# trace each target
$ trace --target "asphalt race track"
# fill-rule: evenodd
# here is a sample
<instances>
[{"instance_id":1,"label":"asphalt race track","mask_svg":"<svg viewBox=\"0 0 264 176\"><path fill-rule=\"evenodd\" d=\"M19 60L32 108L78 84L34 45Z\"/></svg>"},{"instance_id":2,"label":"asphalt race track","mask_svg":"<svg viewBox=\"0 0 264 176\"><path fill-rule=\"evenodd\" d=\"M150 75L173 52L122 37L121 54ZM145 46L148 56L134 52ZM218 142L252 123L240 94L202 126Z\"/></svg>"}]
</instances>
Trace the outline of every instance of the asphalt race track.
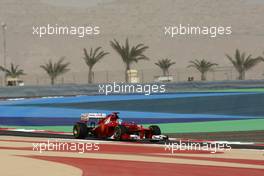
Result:
<instances>
[{"instance_id":1,"label":"asphalt race track","mask_svg":"<svg viewBox=\"0 0 264 176\"><path fill-rule=\"evenodd\" d=\"M13 99L0 102L0 128L7 128L37 130L44 130L64 132L71 132L73 124L79 120L80 114L87 112L97 112L110 113L114 111L120 112L120 116L123 121L133 121L148 126L148 124L156 124L160 126L163 132L172 135L193 133L197 134L202 133L244 132L264 131L264 93L260 92L244 91L233 92L192 92L180 93L160 94L147 96L143 95L120 95L98 96L51 97L25 99ZM264 137L256 137L257 140L263 141ZM255 141L254 137L252 140Z\"/></svg>"},{"instance_id":2,"label":"asphalt race track","mask_svg":"<svg viewBox=\"0 0 264 176\"><path fill-rule=\"evenodd\" d=\"M202 137L201 134L196 134L192 133L188 135L185 135L187 134L180 136L182 137L168 139L170 140L156 142L154 143L147 140L135 141L123 141L133 144L133 143L142 144L151 144L155 145L156 144L175 143L179 143L180 140L186 144L193 141L196 143L204 144L202 143L209 141L213 141L212 139L210 140L206 140L206 136L204 135L209 135L205 133ZM14 136L27 137L48 138L55 139L53 138L64 139L70 139L79 141L72 136L73 135L59 134L41 133L29 132L9 131L0 131L0 136ZM230 146L233 148L240 149L253 149L264 150L264 140L261 144L261 142L255 144L244 143L239 144L237 143L232 144L231 142ZM100 140L106 142L119 142L111 139L104 140L91 137L88 137L84 140ZM264 135L262 131L260 135ZM214 138L213 138L216 142L218 140ZM252 133L257 135L257 132ZM218 136L215 134L211 136ZM223 141L227 138L220 140ZM169 137L173 137L171 136L169 135ZM195 139L193 140L190 139Z\"/></svg>"},{"instance_id":3,"label":"asphalt race track","mask_svg":"<svg viewBox=\"0 0 264 176\"><path fill-rule=\"evenodd\" d=\"M213 172L215 176L262 176L264 172L264 124L264 93L260 92L194 92L190 93L180 93L145 96L141 95L131 95L56 97L45 97L41 98L8 100L0 102L0 155L3 162L1 172L13 175L43 176L50 175L76 176L119 175L129 176L140 175L147 175L158 176L162 174L177 176L211 176ZM160 125L162 132L170 135L170 140L154 144L147 141L125 141L101 140L90 138L83 140L72 139L71 133L73 124L78 120L81 113L88 112L99 112L110 113L118 110L123 121L133 121L147 125L154 123ZM185 146L191 144L196 144L201 146L229 144L230 148L226 147L222 150L204 150L195 148L180 150L173 150L167 146ZM74 148L68 148L61 150L49 150L50 143L59 143L76 146ZM100 150L86 150L82 152L74 150L78 146L88 145L93 146L99 144ZM35 146L45 146L44 150L36 150ZM17 169L12 169L15 164Z\"/></svg>"}]
</instances>

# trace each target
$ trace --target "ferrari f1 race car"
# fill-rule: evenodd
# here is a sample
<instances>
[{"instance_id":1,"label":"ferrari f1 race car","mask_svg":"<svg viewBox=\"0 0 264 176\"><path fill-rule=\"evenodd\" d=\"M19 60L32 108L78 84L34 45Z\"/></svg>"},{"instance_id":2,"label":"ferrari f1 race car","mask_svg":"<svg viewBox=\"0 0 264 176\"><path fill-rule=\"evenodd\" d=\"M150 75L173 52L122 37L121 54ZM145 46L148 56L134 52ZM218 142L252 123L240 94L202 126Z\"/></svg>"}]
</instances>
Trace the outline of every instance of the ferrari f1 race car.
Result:
<instances>
[{"instance_id":1,"label":"ferrari f1 race car","mask_svg":"<svg viewBox=\"0 0 264 176\"><path fill-rule=\"evenodd\" d=\"M145 139L153 142L162 140L166 140L169 138L165 135L161 135L161 131L159 127L155 125L152 125L146 128L133 122L123 122L119 117L117 112L114 112L108 115L101 113L87 113L81 115L81 120L74 125L73 130L73 134L75 138L80 139L84 139L89 136L92 137L104 139L125 140L141 140Z\"/></svg>"}]
</instances>

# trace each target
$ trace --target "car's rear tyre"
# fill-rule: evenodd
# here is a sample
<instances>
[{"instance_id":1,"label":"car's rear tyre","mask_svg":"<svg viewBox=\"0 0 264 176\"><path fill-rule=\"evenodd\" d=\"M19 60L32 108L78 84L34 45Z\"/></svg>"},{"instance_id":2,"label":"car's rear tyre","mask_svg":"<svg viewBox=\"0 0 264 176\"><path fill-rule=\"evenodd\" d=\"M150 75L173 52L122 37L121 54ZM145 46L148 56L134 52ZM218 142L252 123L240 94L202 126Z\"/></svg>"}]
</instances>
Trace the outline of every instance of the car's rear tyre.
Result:
<instances>
[{"instance_id":1,"label":"car's rear tyre","mask_svg":"<svg viewBox=\"0 0 264 176\"><path fill-rule=\"evenodd\" d=\"M73 134L76 139L85 139L87 137L88 133L88 129L86 125L87 124L81 123L76 123L73 128Z\"/></svg>"},{"instance_id":2,"label":"car's rear tyre","mask_svg":"<svg viewBox=\"0 0 264 176\"><path fill-rule=\"evenodd\" d=\"M123 125L119 125L115 127L114 132L114 139L118 140L122 140L122 135L126 133L127 131L126 127L122 126Z\"/></svg>"},{"instance_id":3,"label":"car's rear tyre","mask_svg":"<svg viewBox=\"0 0 264 176\"><path fill-rule=\"evenodd\" d=\"M161 135L161 131L159 127L160 126L155 125L151 125L150 127L149 125L149 128L151 132L152 135Z\"/></svg>"}]
</instances>

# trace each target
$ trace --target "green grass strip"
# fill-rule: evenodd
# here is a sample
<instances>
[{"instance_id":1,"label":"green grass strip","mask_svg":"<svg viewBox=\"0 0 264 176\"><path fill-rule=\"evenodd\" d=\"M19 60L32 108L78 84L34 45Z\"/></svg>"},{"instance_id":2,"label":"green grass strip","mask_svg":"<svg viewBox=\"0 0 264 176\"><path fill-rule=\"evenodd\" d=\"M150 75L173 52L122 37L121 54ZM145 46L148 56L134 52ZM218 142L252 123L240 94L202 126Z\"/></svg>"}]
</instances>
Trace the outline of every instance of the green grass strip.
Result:
<instances>
[{"instance_id":1,"label":"green grass strip","mask_svg":"<svg viewBox=\"0 0 264 176\"><path fill-rule=\"evenodd\" d=\"M259 119L255 120L235 120L208 122L203 122L183 123L170 123L156 124L160 126L162 132L165 133L186 133L207 132L214 132L235 131L247 131L260 130L264 130L264 119ZM144 125L147 126L149 125Z\"/></svg>"}]
</instances>

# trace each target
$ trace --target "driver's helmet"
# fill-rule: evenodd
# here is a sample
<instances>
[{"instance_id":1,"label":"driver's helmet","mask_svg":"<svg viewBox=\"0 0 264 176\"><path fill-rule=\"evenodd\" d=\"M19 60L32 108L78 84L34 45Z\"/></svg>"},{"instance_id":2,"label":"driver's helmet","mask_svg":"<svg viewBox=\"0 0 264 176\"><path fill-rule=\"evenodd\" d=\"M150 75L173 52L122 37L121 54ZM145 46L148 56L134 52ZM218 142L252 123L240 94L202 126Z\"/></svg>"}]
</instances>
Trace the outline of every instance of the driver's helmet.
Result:
<instances>
[{"instance_id":1,"label":"driver's helmet","mask_svg":"<svg viewBox=\"0 0 264 176\"><path fill-rule=\"evenodd\" d=\"M120 125L122 122L123 121L119 118L118 114L120 113L116 112L113 112L111 115L111 121L117 121Z\"/></svg>"},{"instance_id":2,"label":"driver's helmet","mask_svg":"<svg viewBox=\"0 0 264 176\"><path fill-rule=\"evenodd\" d=\"M112 117L116 118L114 119L119 119L118 113L119 114L118 112L113 112L112 115Z\"/></svg>"}]
</instances>

